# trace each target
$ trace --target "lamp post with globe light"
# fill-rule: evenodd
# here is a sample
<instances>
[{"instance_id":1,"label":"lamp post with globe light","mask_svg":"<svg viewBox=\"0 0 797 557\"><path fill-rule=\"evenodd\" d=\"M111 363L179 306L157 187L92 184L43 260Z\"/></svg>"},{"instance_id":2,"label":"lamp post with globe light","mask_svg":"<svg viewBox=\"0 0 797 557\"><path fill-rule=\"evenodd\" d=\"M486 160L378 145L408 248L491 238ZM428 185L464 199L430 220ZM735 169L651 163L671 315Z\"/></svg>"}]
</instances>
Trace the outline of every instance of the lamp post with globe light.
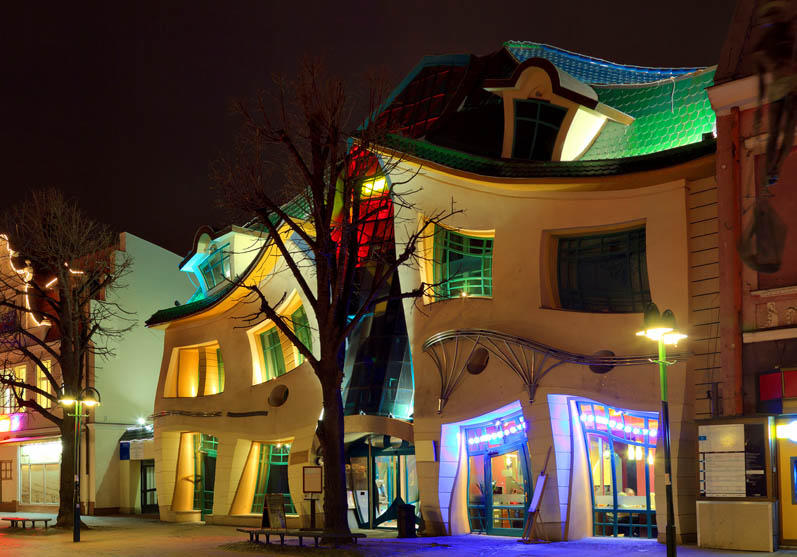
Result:
<instances>
[{"instance_id":1,"label":"lamp post with globe light","mask_svg":"<svg viewBox=\"0 0 797 557\"><path fill-rule=\"evenodd\" d=\"M636 333L637 336L643 336L658 343L658 359L650 361L659 365L661 397L661 417L665 455L665 487L667 511L666 541L667 551L667 557L675 557L677 553L676 548L672 486L670 438L668 401L667 366L676 362L666 361L666 345L676 346L678 342L688 336L677 330L674 313L669 309L660 314L657 306L652 303L647 306L644 315L644 329Z\"/></svg>"},{"instance_id":2,"label":"lamp post with globe light","mask_svg":"<svg viewBox=\"0 0 797 557\"><path fill-rule=\"evenodd\" d=\"M83 415L83 407L85 406L90 408L101 405L101 397L99 392L93 387L85 387L75 397L67 393L65 389L62 389L62 395L58 402L66 409L74 406L75 410L74 414L67 414L75 418L74 465L74 517L73 542L80 542L80 524L81 520L80 497L80 475L79 471L80 457L80 426L81 418L88 415Z\"/></svg>"}]
</instances>

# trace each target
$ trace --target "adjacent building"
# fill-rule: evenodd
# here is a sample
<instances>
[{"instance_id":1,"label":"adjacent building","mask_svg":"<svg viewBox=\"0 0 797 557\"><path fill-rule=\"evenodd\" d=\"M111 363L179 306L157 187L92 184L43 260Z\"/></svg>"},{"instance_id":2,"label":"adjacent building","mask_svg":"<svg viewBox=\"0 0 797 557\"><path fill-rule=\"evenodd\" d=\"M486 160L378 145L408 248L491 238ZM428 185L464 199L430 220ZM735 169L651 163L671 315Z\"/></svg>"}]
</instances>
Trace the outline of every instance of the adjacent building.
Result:
<instances>
[{"instance_id":1,"label":"adjacent building","mask_svg":"<svg viewBox=\"0 0 797 557\"><path fill-rule=\"evenodd\" d=\"M363 183L363 195L385 204L383 216L398 246L427 217L452 206L461 210L422 238L420 266L404 266L393 281L405 291L423 283L439 285L421 301L381 303L352 335L346 349L344 396L350 524L362 527L392 527L398 499L415 504L427 532L441 534L473 532L520 535L537 477L547 461L547 482L540 507L542 531L552 540L597 536L663 537L665 500L657 368L647 360L655 348L636 336L648 303L671 309L696 341L680 345L669 375L676 523L680 541L695 539L696 412L711 412L711 389L700 387L716 365L702 353L712 322L705 319L718 284L714 115L705 89L713 84L715 68L647 68L612 63L538 43L510 42L489 56L451 55L424 58L393 92L379 118L391 132L376 155L402 157L398 169ZM302 491L302 468L319 460L315 431L321 408L320 386L309 366L269 320L250 320L257 305L247 290L226 278L257 285L316 349L315 317L261 226L201 228L180 267L198 287L186 304L157 311L146 323L166 332L154 413L155 464L162 520L258 524L266 493L282 493L288 502L290 526L308 524L309 506ZM409 185L413 208L392 204L385 186L407 171L418 174ZM282 236L295 251L303 250L302 241L284 227ZM287 207L293 217L304 218L308 209L297 202Z\"/></svg>"},{"instance_id":2,"label":"adjacent building","mask_svg":"<svg viewBox=\"0 0 797 557\"><path fill-rule=\"evenodd\" d=\"M96 514L153 512L157 507L157 496L154 491L154 462L152 452L152 429L147 417L151 415L157 380L157 366L162 348L162 333L144 328L140 321L157 308L187 297L193 290L182 274L174 270L179 256L129 233L121 233L115 251L128 253L134 261L131 273L124 280L126 286L112 293L121 307L136 314L139 323L112 346L114 354L111 358L89 357L88 386L94 386L102 395L102 404L89 412L81 438L81 501L85 513ZM20 411L9 387L0 390L0 510L56 513L58 508L61 452L60 432L54 424L37 413ZM0 360L18 377L51 393L51 384L33 362L18 358L17 354L3 353ZM33 314L6 314L5 319L23 319L26 325L57 345L59 336L47 324L38 322ZM12 266L22 264L13 257L13 247L3 235L0 239L0 273L14 273ZM58 363L42 350L38 355L58 378ZM48 402L40 395L24 392L22 396L39 396L41 405ZM59 414L64 410L51 405L52 413ZM136 442L131 461L129 445ZM120 452L120 440L126 449Z\"/></svg>"}]
</instances>

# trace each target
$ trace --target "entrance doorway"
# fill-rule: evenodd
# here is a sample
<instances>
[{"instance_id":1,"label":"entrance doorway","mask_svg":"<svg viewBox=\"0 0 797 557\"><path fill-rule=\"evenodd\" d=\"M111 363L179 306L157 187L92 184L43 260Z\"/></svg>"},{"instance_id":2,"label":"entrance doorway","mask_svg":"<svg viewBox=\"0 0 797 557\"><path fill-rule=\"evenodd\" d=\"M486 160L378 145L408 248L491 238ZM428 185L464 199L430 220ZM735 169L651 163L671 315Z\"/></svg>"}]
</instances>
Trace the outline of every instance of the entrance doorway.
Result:
<instances>
[{"instance_id":1,"label":"entrance doorway","mask_svg":"<svg viewBox=\"0 0 797 557\"><path fill-rule=\"evenodd\" d=\"M348 449L347 479L350 505L353 509L357 524L361 528L373 528L377 527L396 528L397 506L400 501L416 506L416 514L420 512L418 487L414 447L405 441L400 446L380 448L361 442L352 444Z\"/></svg>"},{"instance_id":2,"label":"entrance doorway","mask_svg":"<svg viewBox=\"0 0 797 557\"><path fill-rule=\"evenodd\" d=\"M215 480L215 475L218 441L214 436L202 434L194 434L195 453L194 490L194 509L201 511L202 518L213 513L213 507Z\"/></svg>"},{"instance_id":3,"label":"entrance doorway","mask_svg":"<svg viewBox=\"0 0 797 557\"><path fill-rule=\"evenodd\" d=\"M468 515L471 531L498 535L521 536L530 500L531 488L525 421L520 413L503 419L466 429L468 447Z\"/></svg>"},{"instance_id":4,"label":"entrance doorway","mask_svg":"<svg viewBox=\"0 0 797 557\"><path fill-rule=\"evenodd\" d=\"M141 490L140 498L141 504L141 514L154 514L158 513L158 505L155 474L155 465L154 460L141 460L141 478L140 482Z\"/></svg>"},{"instance_id":5,"label":"entrance doorway","mask_svg":"<svg viewBox=\"0 0 797 557\"><path fill-rule=\"evenodd\" d=\"M525 446L521 445L489 453L469 456L468 507L471 530L497 535L521 536L529 502L528 495L530 486Z\"/></svg>"}]
</instances>

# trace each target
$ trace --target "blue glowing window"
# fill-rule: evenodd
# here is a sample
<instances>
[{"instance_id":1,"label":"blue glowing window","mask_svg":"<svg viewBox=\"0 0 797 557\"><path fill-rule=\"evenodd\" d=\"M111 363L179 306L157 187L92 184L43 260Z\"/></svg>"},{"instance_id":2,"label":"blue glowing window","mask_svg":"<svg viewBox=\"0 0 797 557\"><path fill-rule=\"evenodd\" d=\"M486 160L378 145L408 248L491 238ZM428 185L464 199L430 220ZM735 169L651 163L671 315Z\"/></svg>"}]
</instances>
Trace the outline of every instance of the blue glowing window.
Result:
<instances>
[{"instance_id":1,"label":"blue glowing window","mask_svg":"<svg viewBox=\"0 0 797 557\"><path fill-rule=\"evenodd\" d=\"M230 264L229 243L222 246L215 248L205 261L199 267L206 284L208 291L231 277Z\"/></svg>"},{"instance_id":2,"label":"blue glowing window","mask_svg":"<svg viewBox=\"0 0 797 557\"><path fill-rule=\"evenodd\" d=\"M797 505L797 457L790 457L790 474L791 478L792 500L792 504Z\"/></svg>"}]
</instances>

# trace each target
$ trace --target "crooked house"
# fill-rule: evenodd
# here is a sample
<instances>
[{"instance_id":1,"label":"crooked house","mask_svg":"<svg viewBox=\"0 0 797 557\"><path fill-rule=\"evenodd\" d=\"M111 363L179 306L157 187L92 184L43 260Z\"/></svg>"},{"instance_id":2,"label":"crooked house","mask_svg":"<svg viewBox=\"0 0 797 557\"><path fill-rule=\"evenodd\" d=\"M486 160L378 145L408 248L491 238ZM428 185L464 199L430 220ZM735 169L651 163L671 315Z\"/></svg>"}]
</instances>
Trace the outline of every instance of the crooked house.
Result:
<instances>
[{"instance_id":1,"label":"crooked house","mask_svg":"<svg viewBox=\"0 0 797 557\"><path fill-rule=\"evenodd\" d=\"M396 246L427 217L452 206L460 210L422 239L420 264L402 266L391 286L407 291L423 283L440 285L421 301L393 301L376 307L347 341L343 389L350 525L357 527L394 527L397 499L414 504L427 532L439 534L478 533L520 535L538 476L548 461L539 519L544 535L553 540L598 536L663 537L665 517L663 455L657 368L648 360L655 347L635 334L650 301L673 310L682 328L699 333L678 347L677 362L669 368L675 519L679 541L695 538L695 414L708 403L696 381L701 360L687 354L699 350L705 313L701 296L718 274L706 246L717 220L704 200L714 194L715 119L705 89L712 84L714 68L647 68L617 64L532 42L510 42L488 56L460 55L425 57L406 77L386 102L380 121L392 131L375 154L385 158L400 155L400 166L363 184L364 196L378 196L390 209L383 214ZM166 332L154 417L155 459L161 519L258 525L266 493L283 493L288 503L290 527L309 523L309 506L302 492L302 468L318 463L317 421L322 410L320 386L309 365L269 320L246 321L256 307L244 288L226 279L235 277L282 302L277 312L289 318L297 335L318 350L315 316L265 232L252 225L222 229L201 228L180 267L198 287L187 303L156 312L147 324ZM391 205L390 195L406 187L413 207ZM308 209L297 202L286 207L292 217L304 219ZM303 243L284 226L283 239L299 251ZM395 174L418 173L406 186Z\"/></svg>"}]
</instances>

